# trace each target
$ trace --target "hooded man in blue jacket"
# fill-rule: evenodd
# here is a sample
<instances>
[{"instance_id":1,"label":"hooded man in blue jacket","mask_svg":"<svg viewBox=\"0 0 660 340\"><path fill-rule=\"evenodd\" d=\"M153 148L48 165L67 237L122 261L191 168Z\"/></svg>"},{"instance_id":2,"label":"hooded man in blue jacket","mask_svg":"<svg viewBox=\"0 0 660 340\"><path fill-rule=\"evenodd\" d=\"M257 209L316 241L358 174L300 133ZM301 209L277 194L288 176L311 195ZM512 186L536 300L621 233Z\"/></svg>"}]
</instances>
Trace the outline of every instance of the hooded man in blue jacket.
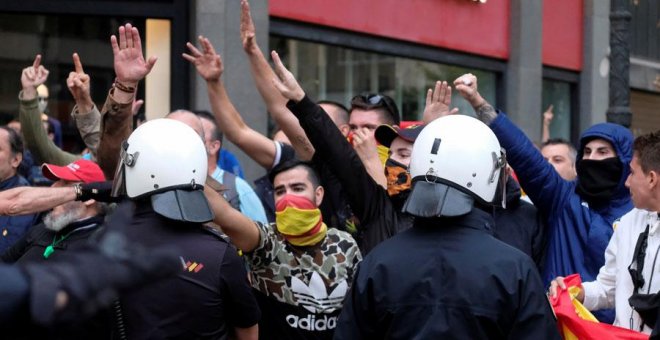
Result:
<instances>
[{"instance_id":1,"label":"hooded man in blue jacket","mask_svg":"<svg viewBox=\"0 0 660 340\"><path fill-rule=\"evenodd\" d=\"M454 83L456 89L474 108L478 118L489 126L507 152L507 158L517 175L522 187L548 221L548 243L545 262L542 268L542 278L546 286L555 277L579 273L584 282L595 280L599 269L604 263L604 253L613 232L613 223L633 207L629 192L624 184L629 172L628 165L632 158L633 135L628 129L612 123L600 123L589 128L581 135L576 164L578 178L573 181L565 181L543 157L526 135L502 113L497 111L481 97L477 89L477 78L470 73L458 78ZM601 321L612 321L614 316L611 312L595 316Z\"/></svg>"}]
</instances>

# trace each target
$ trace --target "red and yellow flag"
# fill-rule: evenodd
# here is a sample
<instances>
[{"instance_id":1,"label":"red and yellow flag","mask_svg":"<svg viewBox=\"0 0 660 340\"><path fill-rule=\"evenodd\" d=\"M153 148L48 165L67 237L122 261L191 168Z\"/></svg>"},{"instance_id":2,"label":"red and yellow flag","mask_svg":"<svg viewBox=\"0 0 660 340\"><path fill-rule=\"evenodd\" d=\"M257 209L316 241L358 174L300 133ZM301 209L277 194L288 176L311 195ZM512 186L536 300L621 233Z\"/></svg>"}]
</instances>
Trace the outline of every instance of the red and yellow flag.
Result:
<instances>
[{"instance_id":1,"label":"red and yellow flag","mask_svg":"<svg viewBox=\"0 0 660 340\"><path fill-rule=\"evenodd\" d=\"M557 324L563 339L570 340L637 340L648 339L649 335L605 323L601 323L575 298L581 288L581 279L579 274L573 274L564 279L567 289L559 289L557 296L549 299L557 318Z\"/></svg>"}]
</instances>

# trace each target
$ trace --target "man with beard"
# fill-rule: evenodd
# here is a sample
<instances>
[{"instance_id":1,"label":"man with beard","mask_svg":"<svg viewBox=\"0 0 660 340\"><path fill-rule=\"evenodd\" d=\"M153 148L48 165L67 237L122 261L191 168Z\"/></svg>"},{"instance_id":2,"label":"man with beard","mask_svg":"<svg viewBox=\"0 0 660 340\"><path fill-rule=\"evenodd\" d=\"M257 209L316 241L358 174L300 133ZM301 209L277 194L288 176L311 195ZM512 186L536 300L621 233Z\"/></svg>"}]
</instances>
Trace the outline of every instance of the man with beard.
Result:
<instances>
[{"instance_id":1,"label":"man with beard","mask_svg":"<svg viewBox=\"0 0 660 340\"><path fill-rule=\"evenodd\" d=\"M106 205L90 199L86 201L73 201L61 204L55 207L44 218L42 223L35 226L2 255L2 261L9 263L15 263L22 266L63 260L68 262L78 257L77 252L89 247L89 239L103 227L106 210ZM51 187L58 188L72 186L82 183L100 182L105 180L102 170L97 164L91 161L80 159L66 166L58 166L51 164L42 164L42 170L43 176L55 182ZM28 330L21 327L14 328L16 333L9 337L16 339L43 337L55 338L88 337L92 334L100 334L110 332L109 328L105 327L107 315L101 312L84 323L72 323L66 327L50 330L46 328L33 327Z\"/></svg>"},{"instance_id":2,"label":"man with beard","mask_svg":"<svg viewBox=\"0 0 660 340\"><path fill-rule=\"evenodd\" d=\"M632 158L633 135L629 130L619 125L608 123L596 124L585 131L581 136L576 165L578 177L575 181L565 181L520 129L516 126L502 113L495 110L478 92L477 79L473 74L466 74L455 80L455 88L473 107L479 119L490 127L507 152L507 156L520 181L522 187L542 214L548 218L548 246L542 274L544 284L548 285L555 277L579 273L585 282L595 280L599 269L605 262L605 250L613 233L612 223L633 208L629 191L624 185L629 172L628 165ZM596 315L599 320L612 322L614 313L610 310Z\"/></svg>"},{"instance_id":3,"label":"man with beard","mask_svg":"<svg viewBox=\"0 0 660 340\"><path fill-rule=\"evenodd\" d=\"M345 295L350 288L354 273L362 257L355 240L347 233L327 226L319 208L325 193L317 174L309 164L294 159L277 165L269 175L274 187L274 197L276 209L276 222L266 225L251 220L233 208L216 191L205 189L210 204L215 214L214 222L221 227L235 245L244 252L244 256L250 268L253 290L264 316L259 326L261 339L332 339Z\"/></svg>"},{"instance_id":4,"label":"man with beard","mask_svg":"<svg viewBox=\"0 0 660 340\"><path fill-rule=\"evenodd\" d=\"M55 207L51 212L46 215L41 224L35 226L13 246L4 253L1 259L5 262L15 262L22 263L47 261L61 256L66 251L79 248L85 244L90 235L97 231L103 223L106 210L104 204L91 199L83 202L79 201L68 202ZM80 159L66 166L58 166L51 164L43 164L42 171L44 176L54 181L53 187L73 186L79 183L85 183L100 182L106 180L99 166L91 161Z\"/></svg>"}]
</instances>

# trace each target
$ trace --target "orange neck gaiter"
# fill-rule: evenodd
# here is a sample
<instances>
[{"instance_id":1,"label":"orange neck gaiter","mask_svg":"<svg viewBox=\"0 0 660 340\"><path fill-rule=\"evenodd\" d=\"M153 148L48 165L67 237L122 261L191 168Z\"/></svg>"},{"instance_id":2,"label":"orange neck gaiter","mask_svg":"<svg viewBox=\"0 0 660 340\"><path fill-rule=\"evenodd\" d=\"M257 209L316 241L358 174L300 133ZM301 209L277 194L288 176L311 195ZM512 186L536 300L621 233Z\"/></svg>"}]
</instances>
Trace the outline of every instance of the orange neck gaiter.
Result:
<instances>
[{"instance_id":1,"label":"orange neck gaiter","mask_svg":"<svg viewBox=\"0 0 660 340\"><path fill-rule=\"evenodd\" d=\"M289 243L296 246L309 246L317 243L324 239L327 231L327 226L323 223L320 209L314 205L314 203L305 197L288 194L280 199L276 204L276 223L278 231L284 236Z\"/></svg>"}]
</instances>

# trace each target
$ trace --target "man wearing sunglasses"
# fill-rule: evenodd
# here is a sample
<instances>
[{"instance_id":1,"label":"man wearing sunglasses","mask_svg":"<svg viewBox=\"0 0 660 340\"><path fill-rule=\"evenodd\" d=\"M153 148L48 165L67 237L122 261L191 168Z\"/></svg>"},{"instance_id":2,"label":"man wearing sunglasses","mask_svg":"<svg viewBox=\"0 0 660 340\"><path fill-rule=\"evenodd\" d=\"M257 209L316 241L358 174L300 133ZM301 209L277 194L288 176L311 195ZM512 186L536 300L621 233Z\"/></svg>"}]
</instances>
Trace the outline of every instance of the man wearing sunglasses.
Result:
<instances>
[{"instance_id":1,"label":"man wearing sunglasses","mask_svg":"<svg viewBox=\"0 0 660 340\"><path fill-rule=\"evenodd\" d=\"M660 326L656 322L658 310L658 293L660 289L660 277L653 277L660 269L660 264L657 260L660 253L660 218L658 214L660 208L660 130L636 138L633 148L633 156L630 166L630 173L625 184L629 188L635 208L614 224L614 232L605 254L605 264L601 269L595 281L583 283L582 288L577 297L589 310L596 310L615 307L616 315L614 325L650 334L654 327ZM557 294L557 287L566 288L563 277L558 277L551 282L549 294L553 296Z\"/></svg>"}]
</instances>

